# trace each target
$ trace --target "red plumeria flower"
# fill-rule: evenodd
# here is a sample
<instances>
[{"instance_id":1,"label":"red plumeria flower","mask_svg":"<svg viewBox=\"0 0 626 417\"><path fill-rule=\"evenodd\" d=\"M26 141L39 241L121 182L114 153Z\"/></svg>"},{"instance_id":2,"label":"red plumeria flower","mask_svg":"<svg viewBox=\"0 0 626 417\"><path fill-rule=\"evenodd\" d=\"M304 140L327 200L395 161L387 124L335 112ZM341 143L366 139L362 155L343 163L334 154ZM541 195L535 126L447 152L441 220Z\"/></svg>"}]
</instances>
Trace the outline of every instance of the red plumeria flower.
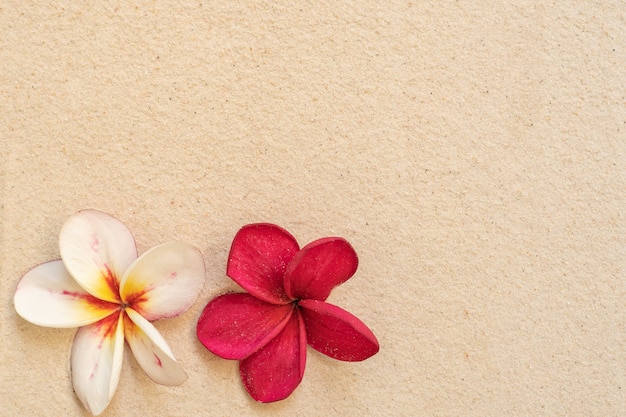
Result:
<instances>
[{"instance_id":1,"label":"red plumeria flower","mask_svg":"<svg viewBox=\"0 0 626 417\"><path fill-rule=\"evenodd\" d=\"M345 361L363 361L378 352L379 344L373 333L361 320L344 310L325 301L334 287L346 281L356 272L358 261L355 251L346 240L337 237L321 238L300 249L295 238L285 230L273 224L251 224L243 227L234 238L228 260L227 275L249 292L220 295L209 302L200 316L197 329L198 338L207 349L222 358L240 361L240 375L245 388L255 400L262 402L279 401L290 395L302 380L305 368L307 343L316 350L333 358Z\"/></svg>"}]
</instances>

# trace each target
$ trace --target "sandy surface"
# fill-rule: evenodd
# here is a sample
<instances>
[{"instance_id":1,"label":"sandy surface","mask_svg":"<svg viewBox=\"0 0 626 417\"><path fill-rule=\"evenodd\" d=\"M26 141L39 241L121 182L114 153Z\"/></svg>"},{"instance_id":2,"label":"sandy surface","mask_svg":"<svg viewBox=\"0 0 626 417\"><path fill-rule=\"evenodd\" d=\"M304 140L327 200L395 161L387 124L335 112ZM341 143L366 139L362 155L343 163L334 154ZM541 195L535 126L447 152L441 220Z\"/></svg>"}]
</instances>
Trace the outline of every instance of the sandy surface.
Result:
<instances>
[{"instance_id":1,"label":"sandy surface","mask_svg":"<svg viewBox=\"0 0 626 417\"><path fill-rule=\"evenodd\" d=\"M7 0L0 7L0 133L1 137L0 348L2 415L87 415L74 395L69 377L69 356L74 330L39 328L16 315L11 298L21 275L35 265L59 257L58 234L63 222L78 209L95 208L119 217L134 233L140 251L171 240L189 241L204 252L207 282L197 303L181 317L156 323L190 376L181 387L166 387L150 382L127 350L118 391L103 416L626 416L626 167L626 22L623 3L615 1L516 2L461 1L265 2L144 2L88 8L71 2L27 2ZM342 363L310 350L304 381L288 400L263 406L250 399L239 381L236 363L209 354L195 338L195 324L204 305L214 296L238 288L225 274L227 253L233 236L242 225L259 221L274 222L291 231L303 244L323 236L341 236L352 242L361 260L355 277L334 291L328 300L354 313L371 327L381 342L381 352L363 363Z\"/></svg>"}]
</instances>

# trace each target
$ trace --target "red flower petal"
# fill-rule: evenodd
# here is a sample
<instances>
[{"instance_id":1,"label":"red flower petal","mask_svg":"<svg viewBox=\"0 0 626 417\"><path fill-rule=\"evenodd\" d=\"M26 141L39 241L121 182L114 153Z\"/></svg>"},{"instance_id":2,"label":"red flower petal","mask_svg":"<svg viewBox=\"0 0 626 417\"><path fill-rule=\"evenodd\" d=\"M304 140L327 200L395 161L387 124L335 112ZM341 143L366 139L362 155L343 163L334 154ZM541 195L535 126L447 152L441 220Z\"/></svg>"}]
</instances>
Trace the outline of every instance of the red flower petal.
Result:
<instances>
[{"instance_id":1,"label":"red flower petal","mask_svg":"<svg viewBox=\"0 0 626 417\"><path fill-rule=\"evenodd\" d=\"M284 292L284 276L287 266L299 248L298 244L294 237L285 230L272 224L252 224L243 227L236 235L233 241L228 259L227 274L231 278L251 294L260 299L275 304L284 304L290 301Z\"/></svg>"},{"instance_id":2,"label":"red flower petal","mask_svg":"<svg viewBox=\"0 0 626 417\"><path fill-rule=\"evenodd\" d=\"M370 329L359 319L345 310L326 302L314 300L302 300L297 304L301 307L300 311L305 323L308 344L320 352L335 359L346 361L361 361L370 357L379 351L378 341Z\"/></svg>"},{"instance_id":3,"label":"red flower petal","mask_svg":"<svg viewBox=\"0 0 626 417\"><path fill-rule=\"evenodd\" d=\"M297 309L282 332L264 347L246 359L240 361L240 375L245 388L254 399L260 402L269 402L281 400L290 395L301 382L304 372L306 360L306 334L303 321Z\"/></svg>"},{"instance_id":4,"label":"red flower petal","mask_svg":"<svg viewBox=\"0 0 626 417\"><path fill-rule=\"evenodd\" d=\"M288 296L294 299L308 299L325 300L333 288L349 279L356 271L358 264L358 259L356 253L350 244L342 238L330 237L317 240L308 244L294 256L285 273L285 290Z\"/></svg>"},{"instance_id":5,"label":"red flower petal","mask_svg":"<svg viewBox=\"0 0 626 417\"><path fill-rule=\"evenodd\" d=\"M200 316L197 327L197 336L201 343L210 351L223 358L240 360L247 357L265 345L279 334L288 323L294 309L292 304L279 306L262 301L247 293L237 293L218 296L208 303Z\"/></svg>"}]
</instances>

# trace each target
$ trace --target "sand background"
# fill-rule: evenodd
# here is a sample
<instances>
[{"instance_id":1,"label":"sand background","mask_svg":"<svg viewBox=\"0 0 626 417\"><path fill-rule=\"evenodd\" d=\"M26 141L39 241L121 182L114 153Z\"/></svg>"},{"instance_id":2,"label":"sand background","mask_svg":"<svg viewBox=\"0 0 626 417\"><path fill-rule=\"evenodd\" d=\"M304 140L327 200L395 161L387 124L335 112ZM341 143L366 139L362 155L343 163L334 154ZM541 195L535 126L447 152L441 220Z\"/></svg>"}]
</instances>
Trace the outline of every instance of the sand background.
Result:
<instances>
[{"instance_id":1,"label":"sand background","mask_svg":"<svg viewBox=\"0 0 626 417\"><path fill-rule=\"evenodd\" d=\"M180 388L151 383L127 350L118 391L103 416L626 416L626 194L626 21L623 1L506 2L502 1L242 1L142 1L89 6L78 2L4 1L0 7L0 133L1 137L0 348L2 414L9 416L88 416L74 395L69 377L69 356L74 330L40 328L16 316L11 297L21 276L35 265L59 257L58 234L65 219L82 208L100 209L124 221L135 235L140 252L165 241L184 240L203 250L208 276L199 301L181 317L156 323L190 376ZM310 349L304 381L288 400L261 405L249 399L238 379L237 364L209 354L195 339L195 322L208 299L238 287L224 274L230 241L241 226L258 221L275 222L292 232L302 244L324 236L342 236L351 242L361 258L358 272L328 298L368 323L380 340L381 352L363 363L338 363Z\"/></svg>"}]
</instances>

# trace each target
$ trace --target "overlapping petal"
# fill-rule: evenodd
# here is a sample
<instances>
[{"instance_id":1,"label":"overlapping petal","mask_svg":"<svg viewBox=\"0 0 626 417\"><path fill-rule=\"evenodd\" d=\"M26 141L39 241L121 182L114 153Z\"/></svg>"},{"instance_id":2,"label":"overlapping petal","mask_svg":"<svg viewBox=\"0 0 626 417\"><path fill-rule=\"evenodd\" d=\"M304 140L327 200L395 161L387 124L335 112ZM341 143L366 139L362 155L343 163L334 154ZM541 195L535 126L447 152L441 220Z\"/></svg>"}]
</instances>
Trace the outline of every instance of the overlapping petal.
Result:
<instances>
[{"instance_id":1,"label":"overlapping petal","mask_svg":"<svg viewBox=\"0 0 626 417\"><path fill-rule=\"evenodd\" d=\"M75 280L87 291L94 296L103 300L113 302L119 302L119 281L128 267L137 257L137 252L134 238L126 226L118 220L104 213L93 210L83 210L70 217L63 226L60 233L60 248L61 256L66 267Z\"/></svg>"},{"instance_id":2,"label":"overlapping petal","mask_svg":"<svg viewBox=\"0 0 626 417\"><path fill-rule=\"evenodd\" d=\"M304 374L306 359L306 335L303 322L298 310L295 310L284 329L264 347L240 362L240 373L242 381L246 389L255 400L262 402L271 402L281 400L289 396L302 380Z\"/></svg>"},{"instance_id":3,"label":"overlapping petal","mask_svg":"<svg viewBox=\"0 0 626 417\"><path fill-rule=\"evenodd\" d=\"M27 272L19 282L14 297L14 306L19 315L30 322L41 326L61 328L84 326L95 322L108 316L119 309L119 305L100 300L87 293L69 274L61 261L52 261L40 265Z\"/></svg>"},{"instance_id":4,"label":"overlapping petal","mask_svg":"<svg viewBox=\"0 0 626 417\"><path fill-rule=\"evenodd\" d=\"M233 293L217 297L207 304L199 319L197 329L197 337L208 350L223 358L240 360L247 357L264 346L279 334L287 324L294 310L294 306L290 304L284 305L275 305L264 302L247 293Z\"/></svg>"},{"instance_id":5,"label":"overlapping petal","mask_svg":"<svg viewBox=\"0 0 626 417\"><path fill-rule=\"evenodd\" d=\"M288 296L293 299L306 299L325 300L333 288L349 279L356 272L358 265L358 258L353 248L344 238L330 237L317 240L308 244L295 255L285 272L285 290Z\"/></svg>"},{"instance_id":6,"label":"overlapping petal","mask_svg":"<svg viewBox=\"0 0 626 417\"><path fill-rule=\"evenodd\" d=\"M299 248L298 244L294 237L285 230L272 224L251 224L243 227L236 235L233 241L228 259L227 274L236 282L251 294L260 299L275 304L285 304L290 301L285 294L283 280L287 266Z\"/></svg>"},{"instance_id":7,"label":"overlapping petal","mask_svg":"<svg viewBox=\"0 0 626 417\"><path fill-rule=\"evenodd\" d=\"M131 308L127 308L126 311L127 316L124 321L124 325L125 337L137 361L142 368L151 379L160 384L167 385L180 385L187 379L187 375L180 364L175 359L170 347L155 327L147 320Z\"/></svg>"},{"instance_id":8,"label":"overlapping petal","mask_svg":"<svg viewBox=\"0 0 626 417\"><path fill-rule=\"evenodd\" d=\"M108 317L96 323L80 328L76 333L72 347L71 362L73 384L76 394L86 408L94 415L98 415L106 408L116 389L121 371L124 345L123 314L116 314Z\"/></svg>"},{"instance_id":9,"label":"overlapping petal","mask_svg":"<svg viewBox=\"0 0 626 417\"><path fill-rule=\"evenodd\" d=\"M338 360L349 361L363 361L379 351L379 343L370 329L358 318L341 308L322 301L312 300L301 300L299 304L301 313L305 323L308 343L316 350Z\"/></svg>"},{"instance_id":10,"label":"overlapping petal","mask_svg":"<svg viewBox=\"0 0 626 417\"><path fill-rule=\"evenodd\" d=\"M145 318L150 321L177 316L188 309L196 299L203 285L205 276L205 269L203 257L199 250L189 244L178 242L171 242L154 247L142 255L130 266L120 282L120 291L122 302L130 306Z\"/></svg>"}]
</instances>

